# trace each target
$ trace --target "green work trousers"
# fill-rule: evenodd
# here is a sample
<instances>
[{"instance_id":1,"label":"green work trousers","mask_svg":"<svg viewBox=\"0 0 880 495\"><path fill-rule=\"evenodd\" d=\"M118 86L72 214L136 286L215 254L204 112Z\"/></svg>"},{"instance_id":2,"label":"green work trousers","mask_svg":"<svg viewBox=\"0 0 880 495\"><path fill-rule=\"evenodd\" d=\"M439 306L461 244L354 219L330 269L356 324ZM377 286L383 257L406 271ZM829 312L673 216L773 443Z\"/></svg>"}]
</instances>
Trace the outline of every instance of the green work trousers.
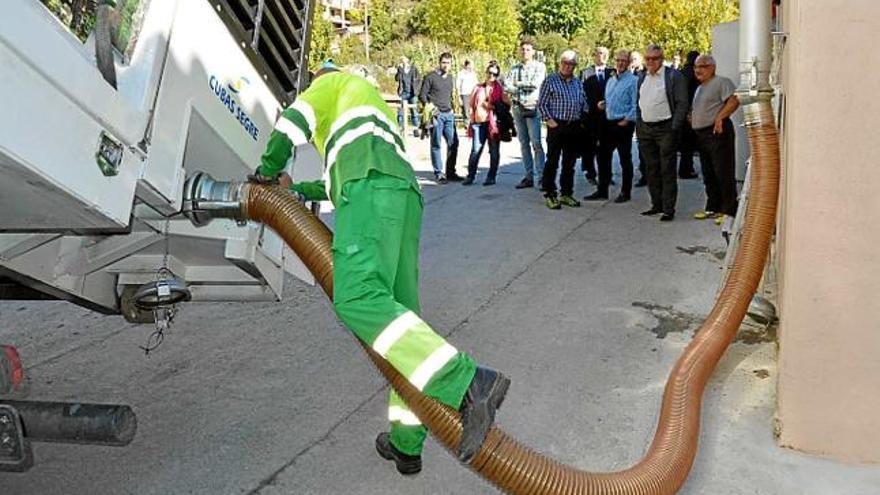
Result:
<instances>
[{"instance_id":1,"label":"green work trousers","mask_svg":"<svg viewBox=\"0 0 880 495\"><path fill-rule=\"evenodd\" d=\"M336 212L336 227L333 242L334 276L334 307L342 322L361 340L382 356L416 387L426 395L457 409L475 373L476 365L471 357L458 351L437 334L421 319L418 290L418 256L422 211L422 197L413 184L402 179L373 171L367 178L348 181L343 186ZM392 389L389 404L391 442L399 450L410 455L420 455L427 430Z\"/></svg>"}]
</instances>

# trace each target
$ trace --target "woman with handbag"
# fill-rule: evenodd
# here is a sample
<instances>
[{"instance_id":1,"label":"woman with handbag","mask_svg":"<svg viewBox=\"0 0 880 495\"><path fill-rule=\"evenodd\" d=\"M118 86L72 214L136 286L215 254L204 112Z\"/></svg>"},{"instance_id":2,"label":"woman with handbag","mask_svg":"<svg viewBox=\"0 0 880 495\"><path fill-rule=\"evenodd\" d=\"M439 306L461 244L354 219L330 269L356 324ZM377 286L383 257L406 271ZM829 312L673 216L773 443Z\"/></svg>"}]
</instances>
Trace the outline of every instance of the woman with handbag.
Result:
<instances>
[{"instance_id":1,"label":"woman with handbag","mask_svg":"<svg viewBox=\"0 0 880 495\"><path fill-rule=\"evenodd\" d=\"M468 186L473 184L476 176L477 166L483 149L488 141L489 147L490 164L489 171L483 183L484 187L496 184L496 176L500 161L500 132L499 123L495 109L495 104L500 101L510 106L510 100L498 78L500 74L500 67L495 60L489 62L485 72L486 77L485 81L475 87L470 100L471 116L468 127L468 136L472 138L472 149L469 160L467 177L461 184Z\"/></svg>"}]
</instances>

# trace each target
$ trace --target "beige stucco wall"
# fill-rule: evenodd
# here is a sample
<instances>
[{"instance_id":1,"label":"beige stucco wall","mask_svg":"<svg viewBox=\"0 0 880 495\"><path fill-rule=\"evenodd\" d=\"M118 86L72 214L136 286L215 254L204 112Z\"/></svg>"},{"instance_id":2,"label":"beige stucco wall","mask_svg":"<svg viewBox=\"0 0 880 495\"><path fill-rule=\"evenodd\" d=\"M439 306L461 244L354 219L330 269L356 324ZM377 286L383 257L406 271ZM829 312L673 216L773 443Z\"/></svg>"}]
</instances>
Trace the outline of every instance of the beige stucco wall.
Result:
<instances>
[{"instance_id":1,"label":"beige stucco wall","mask_svg":"<svg viewBox=\"0 0 880 495\"><path fill-rule=\"evenodd\" d=\"M786 96L784 179L780 225L780 312L779 413L781 445L852 462L880 462L880 51L880 0L784 0L783 28L789 35L784 56L784 85Z\"/></svg>"}]
</instances>

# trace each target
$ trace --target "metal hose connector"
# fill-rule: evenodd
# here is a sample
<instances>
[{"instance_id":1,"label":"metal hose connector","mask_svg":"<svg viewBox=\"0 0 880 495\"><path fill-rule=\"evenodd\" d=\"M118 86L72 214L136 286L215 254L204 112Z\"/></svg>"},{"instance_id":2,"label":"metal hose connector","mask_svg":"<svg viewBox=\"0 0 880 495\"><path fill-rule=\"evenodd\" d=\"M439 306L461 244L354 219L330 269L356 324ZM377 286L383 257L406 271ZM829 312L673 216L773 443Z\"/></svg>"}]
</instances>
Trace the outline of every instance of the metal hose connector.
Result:
<instances>
[{"instance_id":1,"label":"metal hose connector","mask_svg":"<svg viewBox=\"0 0 880 495\"><path fill-rule=\"evenodd\" d=\"M763 101L746 106L746 123L752 150L751 197L748 205L741 243L729 277L711 312L673 368L664 391L660 416L653 441L644 457L631 468L615 473L592 473L565 466L522 445L494 426L470 467L505 492L516 494L575 495L598 494L667 495L676 493L684 482L693 464L699 436L701 403L704 389L720 358L735 336L762 275L775 223L780 171L778 135L769 101ZM266 224L275 230L303 260L332 300L332 274L331 233L321 222L291 196L278 187L252 185L246 190L242 208L245 217ZM456 452L462 429L458 412L423 395L376 353L362 344L370 358L413 411L447 449Z\"/></svg>"}]
</instances>

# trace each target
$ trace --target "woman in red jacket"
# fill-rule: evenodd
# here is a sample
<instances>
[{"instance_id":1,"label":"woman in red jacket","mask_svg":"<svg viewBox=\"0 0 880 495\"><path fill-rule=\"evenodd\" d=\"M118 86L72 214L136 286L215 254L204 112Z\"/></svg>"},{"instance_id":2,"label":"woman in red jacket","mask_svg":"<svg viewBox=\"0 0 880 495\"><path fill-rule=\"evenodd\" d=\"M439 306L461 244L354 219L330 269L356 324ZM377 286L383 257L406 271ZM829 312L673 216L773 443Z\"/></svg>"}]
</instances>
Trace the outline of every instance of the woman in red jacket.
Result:
<instances>
[{"instance_id":1,"label":"woman in red jacket","mask_svg":"<svg viewBox=\"0 0 880 495\"><path fill-rule=\"evenodd\" d=\"M489 145L490 167L483 185L490 186L496 184L496 176L500 160L500 135L498 121L494 108L496 102L502 101L510 105L509 96L504 92L502 84L498 80L500 68L495 60L489 62L485 72L486 78L484 82L476 86L472 94L470 102L471 110L471 117L468 127L468 134L472 139L472 149L469 160L467 177L462 184L466 186L472 185L476 176L477 166L483 149L488 140Z\"/></svg>"}]
</instances>

